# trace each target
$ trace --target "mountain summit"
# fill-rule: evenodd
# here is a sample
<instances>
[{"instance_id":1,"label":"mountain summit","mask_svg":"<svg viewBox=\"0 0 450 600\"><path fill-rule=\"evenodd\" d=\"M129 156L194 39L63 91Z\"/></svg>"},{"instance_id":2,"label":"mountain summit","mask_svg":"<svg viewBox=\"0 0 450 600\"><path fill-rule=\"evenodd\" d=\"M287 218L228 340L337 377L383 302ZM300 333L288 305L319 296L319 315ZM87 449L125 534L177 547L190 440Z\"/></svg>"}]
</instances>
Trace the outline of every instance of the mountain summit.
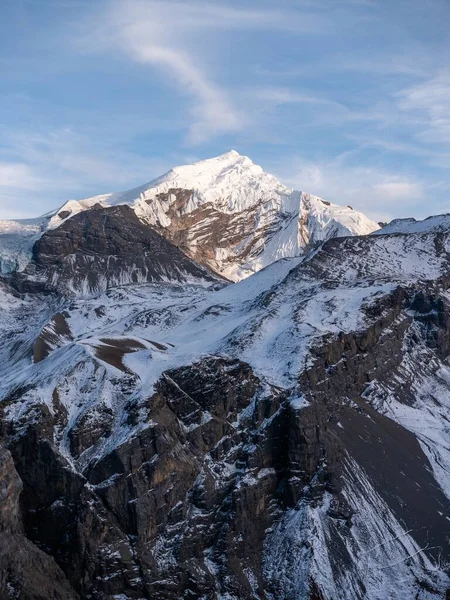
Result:
<instances>
[{"instance_id":1,"label":"mountain summit","mask_svg":"<svg viewBox=\"0 0 450 600\"><path fill-rule=\"evenodd\" d=\"M78 201L69 201L52 216L48 226L53 229L74 215L95 205L110 206L124 204L130 205L138 217L180 248L192 258L231 280L240 280L281 258L297 256L319 241L339 236L366 235L378 229L379 225L348 206L344 207L333 204L307 193L288 188L245 156L232 150L217 157L174 168L151 182L129 191L102 195Z\"/></svg>"}]
</instances>

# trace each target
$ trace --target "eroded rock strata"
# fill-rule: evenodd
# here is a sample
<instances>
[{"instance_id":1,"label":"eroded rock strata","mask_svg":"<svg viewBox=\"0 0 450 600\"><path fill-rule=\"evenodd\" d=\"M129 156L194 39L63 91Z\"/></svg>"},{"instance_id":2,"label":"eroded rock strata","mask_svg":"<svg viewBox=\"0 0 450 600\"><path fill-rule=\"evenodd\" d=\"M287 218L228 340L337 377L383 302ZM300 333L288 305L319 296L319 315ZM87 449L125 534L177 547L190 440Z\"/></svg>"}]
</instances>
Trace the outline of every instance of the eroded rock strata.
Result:
<instances>
[{"instance_id":1,"label":"eroded rock strata","mask_svg":"<svg viewBox=\"0 0 450 600\"><path fill-rule=\"evenodd\" d=\"M213 276L208 290L201 267L190 284L171 281L109 287L85 298L72 297L57 285L50 294L20 292L3 283L1 323L0 598L173 599L183 598L318 599L445 598L449 588L449 410L450 406L449 237L445 232L328 240L304 259L283 260L240 284L219 289ZM90 231L98 237L100 210L83 213L71 226L42 240L35 250L34 265L47 274L56 269L65 282L66 258L88 250ZM107 256L113 235L92 242L92 252ZM53 243L67 249L52 253Z\"/></svg>"}]
</instances>

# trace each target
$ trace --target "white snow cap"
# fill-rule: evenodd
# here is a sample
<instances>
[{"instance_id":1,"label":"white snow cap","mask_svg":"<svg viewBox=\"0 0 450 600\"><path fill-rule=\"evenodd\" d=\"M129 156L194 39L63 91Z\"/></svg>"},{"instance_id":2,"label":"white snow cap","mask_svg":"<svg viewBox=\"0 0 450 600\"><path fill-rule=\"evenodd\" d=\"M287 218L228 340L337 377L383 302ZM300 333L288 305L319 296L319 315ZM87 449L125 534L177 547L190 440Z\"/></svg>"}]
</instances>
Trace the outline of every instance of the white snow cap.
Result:
<instances>
[{"instance_id":1,"label":"white snow cap","mask_svg":"<svg viewBox=\"0 0 450 600\"><path fill-rule=\"evenodd\" d=\"M148 183L128 191L101 195L81 200L70 200L54 213L48 222L48 228L55 228L71 217L98 204L102 206L130 205L138 217L150 225L164 230L170 228L174 214L179 220L205 206L209 209L199 216L189 230L186 250L195 260L197 249L204 245L205 238L215 229L222 227L225 233L215 248L209 266L231 280L240 280L281 258L297 256L318 241L338 236L365 235L378 229L379 225L351 207L335 205L316 196L289 188L250 160L233 149L216 157L177 167ZM174 190L186 190L181 198ZM226 217L220 221L221 214ZM234 214L236 219L229 219Z\"/></svg>"},{"instance_id":2,"label":"white snow cap","mask_svg":"<svg viewBox=\"0 0 450 600\"><path fill-rule=\"evenodd\" d=\"M123 192L105 194L78 201L82 210L99 203L105 205L129 204L139 213L145 213L148 218L156 207L148 208L151 204L142 205L147 200L154 200L157 195L164 193L171 189L193 190L193 198L182 208L185 213L191 212L203 203L210 202L219 210L232 213L244 211L264 201L273 200L279 208L291 211L299 208L298 204L301 196L306 194L312 202L322 199L284 186L275 176L266 172L248 157L240 154L234 149L216 157L196 162L192 164L177 166L161 176L139 187ZM328 208L327 212L333 212L333 207L339 208L341 215L346 214L353 216L362 214L349 208L327 203ZM367 226L357 233L364 234L379 228L378 224L363 216ZM72 200L58 210L59 214L67 208L73 209Z\"/></svg>"}]
</instances>

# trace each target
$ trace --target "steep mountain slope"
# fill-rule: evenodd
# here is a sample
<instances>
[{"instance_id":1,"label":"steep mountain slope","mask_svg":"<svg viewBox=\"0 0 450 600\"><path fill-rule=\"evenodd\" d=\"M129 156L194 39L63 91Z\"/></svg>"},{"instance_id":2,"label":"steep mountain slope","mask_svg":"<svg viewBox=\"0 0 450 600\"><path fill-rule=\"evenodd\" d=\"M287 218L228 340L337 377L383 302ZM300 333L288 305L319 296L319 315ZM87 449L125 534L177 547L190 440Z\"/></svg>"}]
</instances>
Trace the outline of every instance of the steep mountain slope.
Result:
<instances>
[{"instance_id":1,"label":"steep mountain slope","mask_svg":"<svg viewBox=\"0 0 450 600\"><path fill-rule=\"evenodd\" d=\"M67 300L59 294L21 296L4 287L0 295L4 317L0 322L0 389L4 471L0 471L0 487L18 490L0 498L0 531L29 543L26 565L8 564L0 553L0 590L8 599L8 584L22 598L36 598L28 591L42 550L57 563L43 567L59 596L102 599L177 598L372 600L445 599L449 581L450 457L450 276L450 229L415 233L330 239L305 256L281 260L241 282L216 290L199 285L162 282L117 287L84 299Z\"/></svg>"},{"instance_id":2,"label":"steep mountain slope","mask_svg":"<svg viewBox=\"0 0 450 600\"><path fill-rule=\"evenodd\" d=\"M71 200L47 219L47 228L53 229L68 221L76 215L97 205L105 206L130 205L138 217L176 245L193 259L231 280L240 280L281 258L297 256L318 242L335 236L364 235L378 229L379 225L350 207L337 206L310 194L289 189L246 157L232 151L215 158L175 168L152 182L130 191L99 196L79 201ZM3 245L0 233L0 253Z\"/></svg>"},{"instance_id":3,"label":"steep mountain slope","mask_svg":"<svg viewBox=\"0 0 450 600\"><path fill-rule=\"evenodd\" d=\"M139 220L131 208L126 205L108 208L96 205L89 210L77 214L57 228L46 231L34 244L31 261L22 272L14 274L13 278L16 288L26 290L39 284L49 291L57 289L61 292L84 295L105 290L114 286L142 282L191 282L209 284L223 282L217 275L188 258L184 253Z\"/></svg>"},{"instance_id":4,"label":"steep mountain slope","mask_svg":"<svg viewBox=\"0 0 450 600\"><path fill-rule=\"evenodd\" d=\"M450 214L439 215L431 216L421 221L417 221L415 218L397 219L393 220L382 228L373 232L375 234L380 235L396 233L415 233L437 231L446 231L450 226Z\"/></svg>"}]
</instances>

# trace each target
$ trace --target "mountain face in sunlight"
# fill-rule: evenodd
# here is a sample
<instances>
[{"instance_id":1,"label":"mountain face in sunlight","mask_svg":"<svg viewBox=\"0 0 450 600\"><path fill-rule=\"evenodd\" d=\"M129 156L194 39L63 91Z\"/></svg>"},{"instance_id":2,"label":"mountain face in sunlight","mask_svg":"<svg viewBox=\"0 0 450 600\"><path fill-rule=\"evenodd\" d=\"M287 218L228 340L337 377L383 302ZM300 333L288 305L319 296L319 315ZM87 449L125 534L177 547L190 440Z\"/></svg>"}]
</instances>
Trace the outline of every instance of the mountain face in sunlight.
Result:
<instances>
[{"instance_id":1,"label":"mountain face in sunlight","mask_svg":"<svg viewBox=\"0 0 450 600\"><path fill-rule=\"evenodd\" d=\"M365 235L379 229L379 225L348 206L339 206L307 193L290 189L283 185L273 176L266 173L248 158L232 151L215 158L175 168L152 182L126 192L107 194L83 200L67 202L58 210L32 222L0 222L0 260L4 272L18 265L23 268L31 256L32 247L39 235L39 231L53 230L70 221L75 215L94 208L129 205L137 217L198 262L230 280L237 281L247 277L281 258L297 256L312 248L317 243L335 236ZM127 219L123 213L125 228ZM18 258L13 260L14 250Z\"/></svg>"}]
</instances>

